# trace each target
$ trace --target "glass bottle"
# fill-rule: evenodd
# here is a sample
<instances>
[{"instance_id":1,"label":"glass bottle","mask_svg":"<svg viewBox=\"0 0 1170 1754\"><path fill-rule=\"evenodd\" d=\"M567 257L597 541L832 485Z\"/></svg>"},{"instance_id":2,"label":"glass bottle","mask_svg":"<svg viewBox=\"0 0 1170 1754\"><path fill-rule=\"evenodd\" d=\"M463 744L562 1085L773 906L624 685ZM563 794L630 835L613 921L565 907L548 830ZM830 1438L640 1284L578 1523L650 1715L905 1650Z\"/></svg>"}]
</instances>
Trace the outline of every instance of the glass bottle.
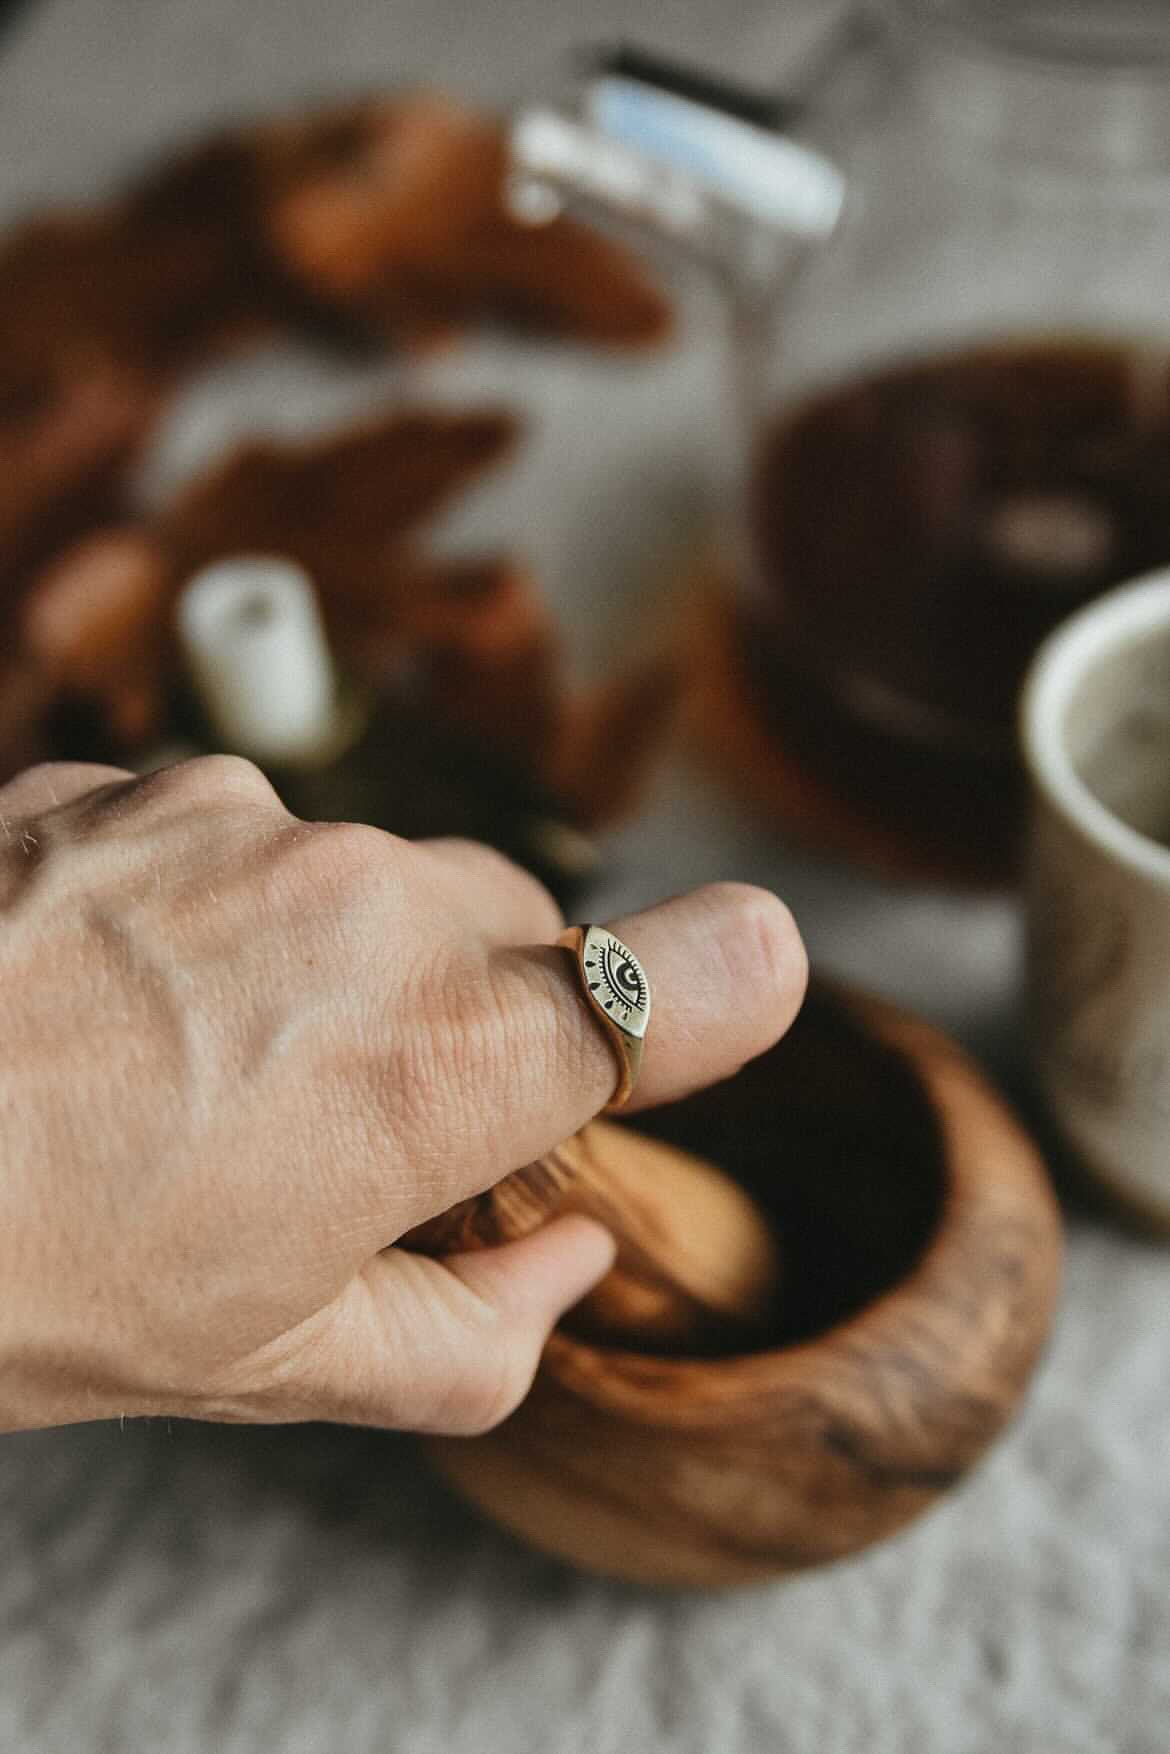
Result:
<instances>
[{"instance_id":1,"label":"glass bottle","mask_svg":"<svg viewBox=\"0 0 1170 1754\"><path fill-rule=\"evenodd\" d=\"M751 201L729 133L723 167L662 125L630 126L619 105L590 102L593 126L616 115L621 144L652 171L636 200L570 164L544 181L579 187L709 261L726 287L744 451L736 529L728 533L736 658L751 703L774 743L840 811L903 842L927 864L983 876L1011 870L1022 807L1015 724L1018 686L1038 641L1076 606L1117 581L1170 560L1170 8L1154 0L888 0L878 30L854 39L810 102L789 108L783 136L756 117L726 118L747 139L807 150L805 171L778 157L774 183L788 201ZM833 172L842 178L838 212L829 194Z\"/></svg>"}]
</instances>

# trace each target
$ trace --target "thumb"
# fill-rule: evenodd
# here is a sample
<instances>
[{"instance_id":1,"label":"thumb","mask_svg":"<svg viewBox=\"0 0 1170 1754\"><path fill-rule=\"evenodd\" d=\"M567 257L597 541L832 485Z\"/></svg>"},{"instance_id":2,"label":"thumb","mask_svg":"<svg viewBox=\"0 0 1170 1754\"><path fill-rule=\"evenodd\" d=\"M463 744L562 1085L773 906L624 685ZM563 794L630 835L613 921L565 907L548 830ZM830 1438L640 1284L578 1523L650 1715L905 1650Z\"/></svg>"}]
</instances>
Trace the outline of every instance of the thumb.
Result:
<instances>
[{"instance_id":1,"label":"thumb","mask_svg":"<svg viewBox=\"0 0 1170 1754\"><path fill-rule=\"evenodd\" d=\"M556 1321L602 1279L614 1262L615 1243L594 1220L573 1214L550 1222L534 1234L503 1246L435 1261L392 1247L373 1259L302 1338L304 1342L279 1371L279 1381L261 1388L263 1419L310 1419L450 1435L473 1435L492 1428L514 1411L529 1390L545 1343Z\"/></svg>"}]
</instances>

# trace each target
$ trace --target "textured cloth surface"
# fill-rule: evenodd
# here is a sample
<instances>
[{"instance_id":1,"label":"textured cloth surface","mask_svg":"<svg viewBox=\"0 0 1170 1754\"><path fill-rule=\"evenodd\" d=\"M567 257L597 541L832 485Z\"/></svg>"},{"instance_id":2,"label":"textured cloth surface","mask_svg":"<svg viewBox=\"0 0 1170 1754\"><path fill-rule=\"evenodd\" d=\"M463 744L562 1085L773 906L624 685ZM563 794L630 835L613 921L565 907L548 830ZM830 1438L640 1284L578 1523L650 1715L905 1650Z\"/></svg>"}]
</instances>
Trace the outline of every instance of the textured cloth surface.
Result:
<instances>
[{"instance_id":1,"label":"textured cloth surface","mask_svg":"<svg viewBox=\"0 0 1170 1754\"><path fill-rule=\"evenodd\" d=\"M257 1431L140 1423L0 1439L0 1754L323 1754L767 1754L1164 1754L1170 1736L1170 1254L1083 1219L1074 1226L1062 1324L1025 1416L976 1477L939 1511L886 1548L831 1572L728 1597L658 1596L582 1578L529 1553L461 1508L428 1475L405 1439L326 1429ZM0 45L0 219L38 202L96 192L164 141L207 120L324 93L422 77L498 102L536 84L576 35L634 32L744 75L777 68L815 22L816 7L788 11L752 0L600 0L584 26L570 1L338 0L50 0L20 12ZM672 573L705 514L718 444L719 348L699 309L692 338L666 366L636 370L566 353L483 343L425 369L356 374L297 353L275 352L212 375L184 397L144 475L143 493L159 493L240 429L303 426L406 391L457 398L509 396L535 411L538 432L514 474L480 492L443 534L451 545L518 535L554 591L580 666L595 670L636 637L654 606L632 584ZM912 1003L958 1031L1012 1082L1019 1076L1014 994L1018 927L1010 907L883 885L799 854L748 822L680 767L664 776L643 818L612 843L612 881L597 913L717 874L769 882L794 903L818 962Z\"/></svg>"}]
</instances>

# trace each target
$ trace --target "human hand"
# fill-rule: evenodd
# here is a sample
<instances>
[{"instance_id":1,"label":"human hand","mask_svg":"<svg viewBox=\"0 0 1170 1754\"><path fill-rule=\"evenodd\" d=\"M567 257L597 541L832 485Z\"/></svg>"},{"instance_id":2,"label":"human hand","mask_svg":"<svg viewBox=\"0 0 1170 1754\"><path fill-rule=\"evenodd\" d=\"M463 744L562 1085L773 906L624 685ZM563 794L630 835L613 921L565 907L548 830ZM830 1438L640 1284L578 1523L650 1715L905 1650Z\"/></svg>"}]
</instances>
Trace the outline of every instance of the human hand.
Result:
<instances>
[{"instance_id":1,"label":"human hand","mask_svg":"<svg viewBox=\"0 0 1170 1754\"><path fill-rule=\"evenodd\" d=\"M408 1230L539 1156L583 1125L607 1102L616 1078L611 1049L580 996L570 958L552 945L563 921L537 882L487 849L462 842L406 843L372 828L301 823L287 813L257 768L217 755L138 779L114 769L55 764L28 771L0 792L0 1430L140 1413L239 1421L329 1420L450 1433L480 1432L509 1413L525 1395L551 1325L609 1269L614 1245L590 1219L562 1217L519 1243L438 1263L390 1245ZM640 1104L662 1102L732 1073L786 1030L804 994L805 956L787 910L764 890L718 884L616 924L654 979L655 1017L637 1094Z\"/></svg>"}]
</instances>

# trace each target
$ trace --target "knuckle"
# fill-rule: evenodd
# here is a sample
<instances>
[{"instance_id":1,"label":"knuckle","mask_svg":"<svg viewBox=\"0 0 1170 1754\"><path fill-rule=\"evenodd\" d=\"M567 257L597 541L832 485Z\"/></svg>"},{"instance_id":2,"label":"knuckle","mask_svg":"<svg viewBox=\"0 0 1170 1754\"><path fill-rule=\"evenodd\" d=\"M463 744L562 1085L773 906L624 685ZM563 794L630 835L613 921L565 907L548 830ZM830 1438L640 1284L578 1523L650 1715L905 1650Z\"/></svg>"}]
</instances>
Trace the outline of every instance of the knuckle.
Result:
<instances>
[{"instance_id":1,"label":"knuckle","mask_svg":"<svg viewBox=\"0 0 1170 1754\"><path fill-rule=\"evenodd\" d=\"M377 828L361 823L332 822L299 825L295 836L289 843L290 854L310 876L341 885L366 883L373 875L385 870L389 855L396 844L392 836Z\"/></svg>"},{"instance_id":2,"label":"knuckle","mask_svg":"<svg viewBox=\"0 0 1170 1754\"><path fill-rule=\"evenodd\" d=\"M152 776L144 785L155 781L160 794L176 793L193 802L202 803L238 802L279 806L279 799L270 781L253 762L239 755L219 753L195 758Z\"/></svg>"},{"instance_id":3,"label":"knuckle","mask_svg":"<svg viewBox=\"0 0 1170 1754\"><path fill-rule=\"evenodd\" d=\"M321 855L337 870L362 875L383 867L391 853L399 843L382 829L364 823L341 822L316 825L315 835Z\"/></svg>"},{"instance_id":4,"label":"knuckle","mask_svg":"<svg viewBox=\"0 0 1170 1754\"><path fill-rule=\"evenodd\" d=\"M429 843L433 851L456 863L470 876L478 878L498 891L510 891L517 903L531 919L533 935L553 937L564 926L561 911L548 889L533 874L497 849L484 843L452 836Z\"/></svg>"},{"instance_id":5,"label":"knuckle","mask_svg":"<svg viewBox=\"0 0 1170 1754\"><path fill-rule=\"evenodd\" d=\"M364 1017L358 1088L369 1115L369 1124L413 1165L419 1188L445 1189L448 1163L472 1141L483 1118L474 1063L476 1054L472 1008L460 983L443 978L449 958L420 952L417 948L398 961L385 989L381 984L369 995L369 1011ZM348 1060L346 1078L353 1079L354 1061ZM361 937L368 958L368 925Z\"/></svg>"},{"instance_id":6,"label":"knuckle","mask_svg":"<svg viewBox=\"0 0 1170 1754\"><path fill-rule=\"evenodd\" d=\"M564 917L561 909L545 885L535 876L501 855L495 855L501 862L518 891L523 891L526 909L532 919L532 931L541 938L552 940L564 927Z\"/></svg>"},{"instance_id":7,"label":"knuckle","mask_svg":"<svg viewBox=\"0 0 1170 1754\"><path fill-rule=\"evenodd\" d=\"M487 1110L522 1127L533 1088L574 1089L594 1067L604 1079L612 1073L612 1050L576 993L566 994L563 972L554 964L555 952L503 951L486 958L476 977L448 978L445 984L443 1022L435 1052L440 1074L467 1114Z\"/></svg>"},{"instance_id":8,"label":"knuckle","mask_svg":"<svg viewBox=\"0 0 1170 1754\"><path fill-rule=\"evenodd\" d=\"M485 843L461 836L447 836L434 838L426 844L429 850L441 856L448 856L469 863L482 861L486 868L494 865L507 866L511 863L505 856Z\"/></svg>"},{"instance_id":9,"label":"knuckle","mask_svg":"<svg viewBox=\"0 0 1170 1754\"><path fill-rule=\"evenodd\" d=\"M0 799L17 794L25 790L48 793L53 786L77 771L73 764L48 761L41 761L23 770L18 777L0 789Z\"/></svg>"},{"instance_id":10,"label":"knuckle","mask_svg":"<svg viewBox=\"0 0 1170 1754\"><path fill-rule=\"evenodd\" d=\"M554 976L550 976L546 992L546 1007L542 1014L533 1013L532 1023L534 1039L529 1042L528 1053L539 1064L542 1055L546 1066L545 1076L552 1087L571 1089L578 1086L586 1068L597 1067L611 1084L615 1073L613 1050L578 992L573 991L567 1004Z\"/></svg>"},{"instance_id":11,"label":"knuckle","mask_svg":"<svg viewBox=\"0 0 1170 1754\"><path fill-rule=\"evenodd\" d=\"M40 784L53 781L54 777L68 771L69 764L50 761L41 761L23 770L19 778L22 781ZM10 786L3 789L10 790Z\"/></svg>"},{"instance_id":12,"label":"knuckle","mask_svg":"<svg viewBox=\"0 0 1170 1754\"><path fill-rule=\"evenodd\" d=\"M45 812L62 800L69 800L86 790L95 791L112 783L132 780L133 776L125 770L104 765L62 761L41 761L25 769L0 789L0 808L17 814Z\"/></svg>"},{"instance_id":13,"label":"knuckle","mask_svg":"<svg viewBox=\"0 0 1170 1754\"><path fill-rule=\"evenodd\" d=\"M441 1116L457 1132L465 1120L481 1112L484 1095L495 1083L495 1067L506 1046L506 1031L491 981L470 959L439 954L420 959L412 971L405 990L408 1015L417 1020L417 1027L397 1034L394 1056L398 1074L394 1081L400 1096L405 1095L415 1109L416 1121Z\"/></svg>"},{"instance_id":14,"label":"knuckle","mask_svg":"<svg viewBox=\"0 0 1170 1754\"><path fill-rule=\"evenodd\" d=\"M495 1112L513 1117L521 1112L527 1090L535 1083L556 1089L579 1078L583 1055L599 1054L606 1061L610 1050L576 995L568 1006L559 975L540 954L507 951L484 960L478 979L449 980L447 1050L454 1059L460 1084L480 1103L489 1100Z\"/></svg>"}]
</instances>

